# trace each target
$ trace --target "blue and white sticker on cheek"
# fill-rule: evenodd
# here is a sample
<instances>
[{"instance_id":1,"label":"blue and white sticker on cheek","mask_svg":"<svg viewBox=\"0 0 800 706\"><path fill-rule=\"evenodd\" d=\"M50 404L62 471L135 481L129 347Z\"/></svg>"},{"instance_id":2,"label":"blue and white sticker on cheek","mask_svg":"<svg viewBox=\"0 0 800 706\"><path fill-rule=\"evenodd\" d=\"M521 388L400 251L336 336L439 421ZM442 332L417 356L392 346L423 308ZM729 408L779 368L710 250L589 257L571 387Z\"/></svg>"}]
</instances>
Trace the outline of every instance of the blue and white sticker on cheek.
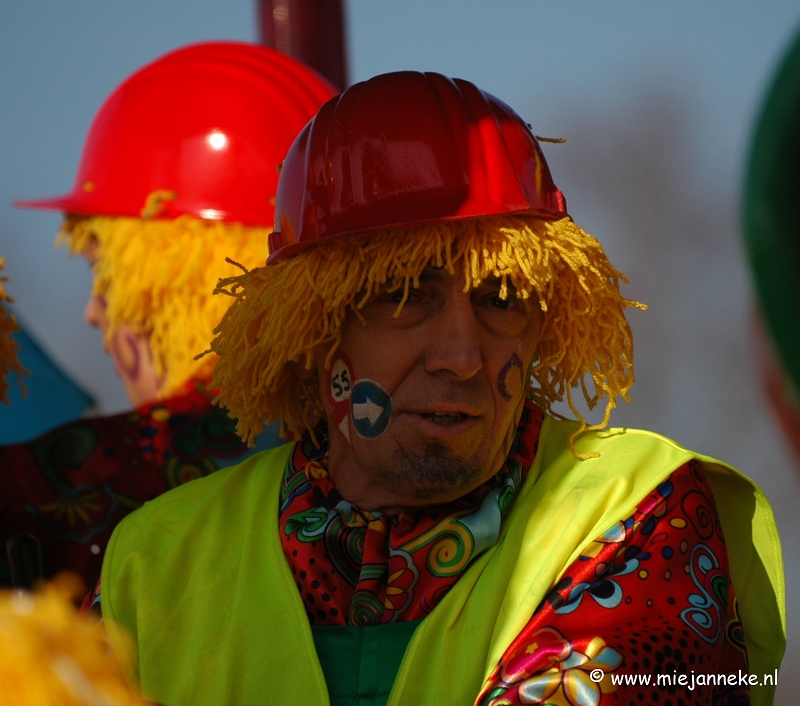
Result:
<instances>
[{"instance_id":1,"label":"blue and white sticker on cheek","mask_svg":"<svg viewBox=\"0 0 800 706\"><path fill-rule=\"evenodd\" d=\"M392 409L391 395L378 383L367 378L354 382L354 375L352 363L346 355L338 351L329 372L326 388L326 393L332 408L331 422L342 434L349 445L353 446L351 435L350 423L359 437L366 439L374 439L384 434L391 421Z\"/></svg>"},{"instance_id":2,"label":"blue and white sticker on cheek","mask_svg":"<svg viewBox=\"0 0 800 706\"><path fill-rule=\"evenodd\" d=\"M353 385L350 401L352 424L357 434L361 437L367 439L374 439L386 432L391 421L392 413L392 401L391 396L383 387L373 380L361 379Z\"/></svg>"}]
</instances>

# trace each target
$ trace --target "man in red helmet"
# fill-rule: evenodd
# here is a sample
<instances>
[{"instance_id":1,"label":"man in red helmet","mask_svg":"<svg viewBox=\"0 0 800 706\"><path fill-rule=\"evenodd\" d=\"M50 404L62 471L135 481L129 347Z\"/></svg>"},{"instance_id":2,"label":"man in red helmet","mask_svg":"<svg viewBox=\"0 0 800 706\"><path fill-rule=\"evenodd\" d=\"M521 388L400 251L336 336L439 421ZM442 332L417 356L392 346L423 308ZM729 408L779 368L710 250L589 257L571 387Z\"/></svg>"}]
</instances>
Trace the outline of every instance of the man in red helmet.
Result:
<instances>
[{"instance_id":1,"label":"man in red helmet","mask_svg":"<svg viewBox=\"0 0 800 706\"><path fill-rule=\"evenodd\" d=\"M42 544L45 575L66 569L79 572L91 586L98 578L105 544L117 522L127 513L166 490L235 462L249 453L226 414L212 405L208 385L215 358L194 360L207 346L227 304L211 294L219 277L240 271L227 258L250 268L264 263L273 219L277 169L296 134L334 90L314 72L289 57L260 46L229 42L196 44L169 53L131 75L107 98L90 128L72 192L57 198L18 203L24 207L56 209L67 214L59 237L73 253L85 256L94 271L94 288L84 318L102 332L104 349L111 355L134 408L130 413L77 421L58 428L26 444L0 447L0 546L31 534ZM0 585L8 584L12 572L0 558ZM259 440L264 449L278 442L274 429ZM19 565L28 562L16 549L8 549Z\"/></svg>"},{"instance_id":2,"label":"man in red helmet","mask_svg":"<svg viewBox=\"0 0 800 706\"><path fill-rule=\"evenodd\" d=\"M636 305L619 294L620 273L608 262L599 243L573 223L533 134L509 107L467 81L404 71L357 84L324 105L295 141L282 167L268 264L222 281L219 289L235 298L212 345L219 399L238 420L238 432L249 442L272 420L300 439L165 495L125 519L111 539L103 566L102 608L113 647L132 656L143 693L162 704L500 704L713 703L770 703L784 642L780 551L768 503L751 482L729 467L648 432L603 429L616 402L633 384L633 347L624 309ZM604 422L588 427L572 403L572 389L579 386L590 405L605 398ZM565 396L580 422L560 421L547 411Z\"/></svg>"}]
</instances>

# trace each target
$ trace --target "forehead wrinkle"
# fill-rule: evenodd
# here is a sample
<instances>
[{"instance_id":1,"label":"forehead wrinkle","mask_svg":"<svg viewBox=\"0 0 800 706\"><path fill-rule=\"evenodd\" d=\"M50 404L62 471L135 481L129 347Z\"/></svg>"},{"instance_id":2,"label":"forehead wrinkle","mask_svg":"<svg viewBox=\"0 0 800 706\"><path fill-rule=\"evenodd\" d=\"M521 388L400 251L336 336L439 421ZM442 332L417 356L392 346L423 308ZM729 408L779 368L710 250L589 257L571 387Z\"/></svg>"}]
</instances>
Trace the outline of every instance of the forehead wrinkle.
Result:
<instances>
[{"instance_id":1,"label":"forehead wrinkle","mask_svg":"<svg viewBox=\"0 0 800 706\"><path fill-rule=\"evenodd\" d=\"M429 265L420 273L418 280L420 282L440 282L444 280L443 268L440 268Z\"/></svg>"}]
</instances>

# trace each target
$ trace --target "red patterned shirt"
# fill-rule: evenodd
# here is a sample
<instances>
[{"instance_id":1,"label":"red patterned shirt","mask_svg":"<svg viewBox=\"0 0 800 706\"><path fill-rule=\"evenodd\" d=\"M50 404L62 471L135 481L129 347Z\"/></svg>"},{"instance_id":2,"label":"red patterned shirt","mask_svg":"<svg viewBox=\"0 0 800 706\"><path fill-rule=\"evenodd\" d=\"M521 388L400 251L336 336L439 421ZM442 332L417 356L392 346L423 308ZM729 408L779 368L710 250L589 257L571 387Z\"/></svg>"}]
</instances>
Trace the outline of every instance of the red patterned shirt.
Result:
<instances>
[{"instance_id":1,"label":"red patterned shirt","mask_svg":"<svg viewBox=\"0 0 800 706\"><path fill-rule=\"evenodd\" d=\"M77 420L59 427L27 443L0 446L0 547L19 532L34 535L42 544L46 578L66 569L80 574L88 586L93 585L100 572L104 549L113 529L132 510L172 488L237 462L256 450L247 448L235 433L235 422L222 410L211 404L213 397L204 383L194 381L180 394L116 415ZM10 572L3 549L0 553L0 587L10 585ZM262 449L281 442L277 435L261 444Z\"/></svg>"}]
</instances>

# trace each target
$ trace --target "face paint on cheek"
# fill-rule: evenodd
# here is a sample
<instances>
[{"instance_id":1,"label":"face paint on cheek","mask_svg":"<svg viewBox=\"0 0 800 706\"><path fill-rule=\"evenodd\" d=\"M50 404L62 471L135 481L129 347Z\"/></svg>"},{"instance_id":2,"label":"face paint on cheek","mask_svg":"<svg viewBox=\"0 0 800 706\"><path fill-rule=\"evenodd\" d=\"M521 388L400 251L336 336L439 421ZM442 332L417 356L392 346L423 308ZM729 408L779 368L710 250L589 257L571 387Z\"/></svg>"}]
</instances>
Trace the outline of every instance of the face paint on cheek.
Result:
<instances>
[{"instance_id":1,"label":"face paint on cheek","mask_svg":"<svg viewBox=\"0 0 800 706\"><path fill-rule=\"evenodd\" d=\"M377 383L368 379L362 379L354 384L350 401L352 424L357 434L364 439L373 439L379 437L388 429L392 414L392 399L388 392Z\"/></svg>"},{"instance_id":2,"label":"face paint on cheek","mask_svg":"<svg viewBox=\"0 0 800 706\"><path fill-rule=\"evenodd\" d=\"M523 379L523 362L514 352L498 374L497 383L498 389L502 397L507 400L511 400L515 395L522 391Z\"/></svg>"},{"instance_id":3,"label":"face paint on cheek","mask_svg":"<svg viewBox=\"0 0 800 706\"><path fill-rule=\"evenodd\" d=\"M113 338L111 347L114 360L119 368L120 374L134 382L138 380L140 373L140 360L136 342L132 334L126 333L117 333Z\"/></svg>"},{"instance_id":4,"label":"face paint on cheek","mask_svg":"<svg viewBox=\"0 0 800 706\"><path fill-rule=\"evenodd\" d=\"M352 390L352 383L353 377L351 360L343 353L338 352L329 371L326 383L326 395L332 408L331 417L331 422L334 427L338 428L348 443L352 447L351 437L349 425L350 407L350 401Z\"/></svg>"}]
</instances>

